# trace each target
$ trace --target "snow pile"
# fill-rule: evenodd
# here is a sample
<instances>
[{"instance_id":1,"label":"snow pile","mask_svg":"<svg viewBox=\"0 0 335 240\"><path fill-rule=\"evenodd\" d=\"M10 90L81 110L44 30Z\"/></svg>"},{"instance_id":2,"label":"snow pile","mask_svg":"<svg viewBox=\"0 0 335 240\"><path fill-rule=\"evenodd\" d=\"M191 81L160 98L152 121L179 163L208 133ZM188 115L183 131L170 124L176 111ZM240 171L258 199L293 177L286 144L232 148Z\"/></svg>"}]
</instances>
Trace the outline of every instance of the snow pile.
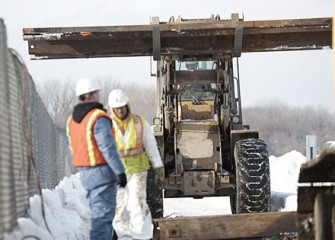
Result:
<instances>
[{"instance_id":1,"label":"snow pile","mask_svg":"<svg viewBox=\"0 0 335 240\"><path fill-rule=\"evenodd\" d=\"M73 239L89 239L90 219L90 212L88 204L85 197L86 192L81 186L78 175L72 175L69 177L65 177L54 190L45 189L42 191L43 195L44 208L44 218L43 215L41 201L41 197L37 195L30 198L29 203L29 212L30 218L22 218L18 219L18 225L12 233L5 235L5 240L12 240L23 239L24 237L31 236L30 238L47 240L52 239L56 240ZM47 227L44 219L45 217L47 223Z\"/></svg>"},{"instance_id":2,"label":"snow pile","mask_svg":"<svg viewBox=\"0 0 335 240\"><path fill-rule=\"evenodd\" d=\"M302 164L306 162L306 157L299 152L295 151L291 151L277 158L273 156L270 156L270 165L271 187L271 193L272 211L296 211L297 207L297 194L298 180L301 163Z\"/></svg>"},{"instance_id":3,"label":"snow pile","mask_svg":"<svg viewBox=\"0 0 335 240\"><path fill-rule=\"evenodd\" d=\"M324 149L332 148L335 147L335 141L326 141L328 142L324 143L324 147L323 145Z\"/></svg>"},{"instance_id":4,"label":"snow pile","mask_svg":"<svg viewBox=\"0 0 335 240\"><path fill-rule=\"evenodd\" d=\"M271 190L274 192L290 193L295 194L297 193L298 180L301 163L302 164L306 162L306 157L299 152L295 151L291 151L277 158L271 155L269 159L270 161L270 166L271 186Z\"/></svg>"},{"instance_id":5,"label":"snow pile","mask_svg":"<svg viewBox=\"0 0 335 240\"><path fill-rule=\"evenodd\" d=\"M5 235L5 240L12 240L21 239L28 236L35 238L46 240L53 239L57 240L70 239L78 239L82 240L89 239L90 219L90 212L88 204L85 197L86 193L80 183L78 174L65 177L54 190L43 190L44 211L47 224L46 227L41 208L41 197L36 195L30 198L30 207L29 212L30 218L22 218L18 219L18 227L11 233ZM278 157L270 156L270 166L272 197L272 211L295 211L297 208L297 189L299 172L301 164L306 162L306 158L300 153L296 151L292 151L282 156ZM231 214L229 197L210 197L202 199L178 198L164 199L164 217L217 215Z\"/></svg>"}]
</instances>

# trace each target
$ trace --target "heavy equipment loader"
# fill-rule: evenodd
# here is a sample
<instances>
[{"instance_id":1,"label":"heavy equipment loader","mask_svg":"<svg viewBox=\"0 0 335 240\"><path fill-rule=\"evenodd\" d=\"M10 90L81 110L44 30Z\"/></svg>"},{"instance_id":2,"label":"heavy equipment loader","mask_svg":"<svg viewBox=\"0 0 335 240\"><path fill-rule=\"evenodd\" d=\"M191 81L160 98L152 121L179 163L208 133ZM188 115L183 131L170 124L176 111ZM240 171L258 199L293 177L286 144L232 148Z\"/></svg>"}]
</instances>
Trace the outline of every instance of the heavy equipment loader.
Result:
<instances>
[{"instance_id":1,"label":"heavy equipment loader","mask_svg":"<svg viewBox=\"0 0 335 240\"><path fill-rule=\"evenodd\" d=\"M187 55L181 54L175 57L163 56L158 62L157 78L158 100L158 116L154 120L154 130L164 164L166 177L163 185L164 197L188 197L199 198L213 196L230 196L232 213L265 212L270 210L271 202L269 163L268 154L266 143L259 138L258 130L249 130L249 126L243 124L242 115L239 79L234 74L233 54L226 53L222 55ZM157 200L157 192L155 192L156 197L151 199Z\"/></svg>"},{"instance_id":2,"label":"heavy equipment loader","mask_svg":"<svg viewBox=\"0 0 335 240\"><path fill-rule=\"evenodd\" d=\"M159 219L160 235L163 239L238 239L252 237L278 236L285 232L297 232L295 222L297 217L295 212L281 213L262 213L270 210L271 200L269 164L267 144L259 138L259 131L251 129L243 123L238 58L245 52L263 52L324 49L332 46L332 18L293 19L258 21L245 21L234 14L230 20L220 20L219 15L208 19L171 19L167 22L159 22L159 18L153 18L150 25L100 27L24 28L23 32L32 59L50 59L143 56L152 56L157 63L157 114L153 122L153 128L165 168L165 179L161 188L153 187L153 171L149 175L149 186L148 198L154 219L162 216L162 198L183 197L201 198L215 196L230 196L232 213L255 213L224 216L183 219Z\"/></svg>"}]
</instances>

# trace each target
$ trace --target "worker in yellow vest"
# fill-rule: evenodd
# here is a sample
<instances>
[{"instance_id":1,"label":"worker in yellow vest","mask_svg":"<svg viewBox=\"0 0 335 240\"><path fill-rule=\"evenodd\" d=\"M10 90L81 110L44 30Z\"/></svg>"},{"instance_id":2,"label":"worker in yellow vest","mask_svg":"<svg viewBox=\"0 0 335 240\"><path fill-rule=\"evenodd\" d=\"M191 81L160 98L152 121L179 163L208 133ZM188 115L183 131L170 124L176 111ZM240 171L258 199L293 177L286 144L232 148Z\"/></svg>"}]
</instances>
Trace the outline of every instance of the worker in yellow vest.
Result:
<instances>
[{"instance_id":1,"label":"worker in yellow vest","mask_svg":"<svg viewBox=\"0 0 335 240\"><path fill-rule=\"evenodd\" d=\"M125 187L127 183L124 166L117 152L114 139L112 133L112 121L109 115L105 111L102 104L99 101L99 93L100 87L97 82L87 78L83 78L78 81L76 85L76 95L81 102L75 106L72 114L69 118L67 124L67 133L73 157L73 164L78 170L80 174L80 180L87 193L86 197L88 200L92 215L91 221L90 240L111 240L113 232L112 223L114 218L116 201L117 184L121 187Z\"/></svg>"},{"instance_id":2,"label":"worker in yellow vest","mask_svg":"<svg viewBox=\"0 0 335 240\"><path fill-rule=\"evenodd\" d=\"M113 131L118 151L126 169L127 181L127 186L122 189L119 188L117 192L117 200L115 217L113 222L113 226L119 239L123 240L130 239L152 239L153 233L152 219L149 207L146 201L146 195L147 173L151 163L155 173L156 184L160 184L164 178L164 170L162 161L160 156L155 138L147 121L142 117L131 113L130 105L128 96L122 89L114 89L109 93L108 102L113 122Z\"/></svg>"}]
</instances>

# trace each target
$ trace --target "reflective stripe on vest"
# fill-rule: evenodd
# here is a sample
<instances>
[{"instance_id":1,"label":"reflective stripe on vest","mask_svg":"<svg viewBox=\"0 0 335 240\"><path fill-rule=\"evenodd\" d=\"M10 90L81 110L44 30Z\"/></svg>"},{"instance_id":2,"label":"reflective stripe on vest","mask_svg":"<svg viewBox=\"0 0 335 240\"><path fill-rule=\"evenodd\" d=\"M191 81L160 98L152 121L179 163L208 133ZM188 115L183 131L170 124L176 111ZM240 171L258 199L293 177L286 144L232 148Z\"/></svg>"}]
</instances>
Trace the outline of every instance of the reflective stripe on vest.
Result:
<instances>
[{"instance_id":1,"label":"reflective stripe on vest","mask_svg":"<svg viewBox=\"0 0 335 240\"><path fill-rule=\"evenodd\" d=\"M102 113L100 111L96 111L90 116L86 129L86 137L88 150L88 154L91 166L95 166L96 164L96 160L94 151L94 147L92 139L92 134L93 136L92 130L95 123L97 119L97 116Z\"/></svg>"},{"instance_id":2,"label":"reflective stripe on vest","mask_svg":"<svg viewBox=\"0 0 335 240\"><path fill-rule=\"evenodd\" d=\"M66 126L66 133L68 138L69 144L70 149L73 154L72 144L71 146L70 128L69 126L70 124L71 119L72 121L72 116L70 116L67 121Z\"/></svg>"},{"instance_id":3,"label":"reflective stripe on vest","mask_svg":"<svg viewBox=\"0 0 335 240\"><path fill-rule=\"evenodd\" d=\"M126 157L137 156L143 153L144 152L143 145L143 122L142 118L136 115L132 115L130 120L129 121L128 126L126 131L128 131L128 139L129 139L126 143L126 147L124 143L122 140L123 139L121 131L118 127L117 124L113 124L116 129L116 136L115 136L117 144L118 152L121 158L122 157Z\"/></svg>"}]
</instances>

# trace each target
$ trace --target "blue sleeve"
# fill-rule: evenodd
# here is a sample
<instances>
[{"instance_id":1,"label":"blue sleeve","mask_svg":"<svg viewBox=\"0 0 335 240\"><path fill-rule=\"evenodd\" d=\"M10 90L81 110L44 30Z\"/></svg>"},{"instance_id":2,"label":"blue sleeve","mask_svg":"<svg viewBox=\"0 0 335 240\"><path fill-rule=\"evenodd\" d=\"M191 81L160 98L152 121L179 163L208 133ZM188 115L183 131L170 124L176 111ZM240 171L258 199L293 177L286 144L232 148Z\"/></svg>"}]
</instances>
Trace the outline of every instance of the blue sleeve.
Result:
<instances>
[{"instance_id":1,"label":"blue sleeve","mask_svg":"<svg viewBox=\"0 0 335 240\"><path fill-rule=\"evenodd\" d=\"M94 136L97 143L98 147L106 161L116 175L118 175L125 172L125 169L117 151L114 138L111 132L111 123L108 119L104 117L99 117L94 126Z\"/></svg>"}]
</instances>

